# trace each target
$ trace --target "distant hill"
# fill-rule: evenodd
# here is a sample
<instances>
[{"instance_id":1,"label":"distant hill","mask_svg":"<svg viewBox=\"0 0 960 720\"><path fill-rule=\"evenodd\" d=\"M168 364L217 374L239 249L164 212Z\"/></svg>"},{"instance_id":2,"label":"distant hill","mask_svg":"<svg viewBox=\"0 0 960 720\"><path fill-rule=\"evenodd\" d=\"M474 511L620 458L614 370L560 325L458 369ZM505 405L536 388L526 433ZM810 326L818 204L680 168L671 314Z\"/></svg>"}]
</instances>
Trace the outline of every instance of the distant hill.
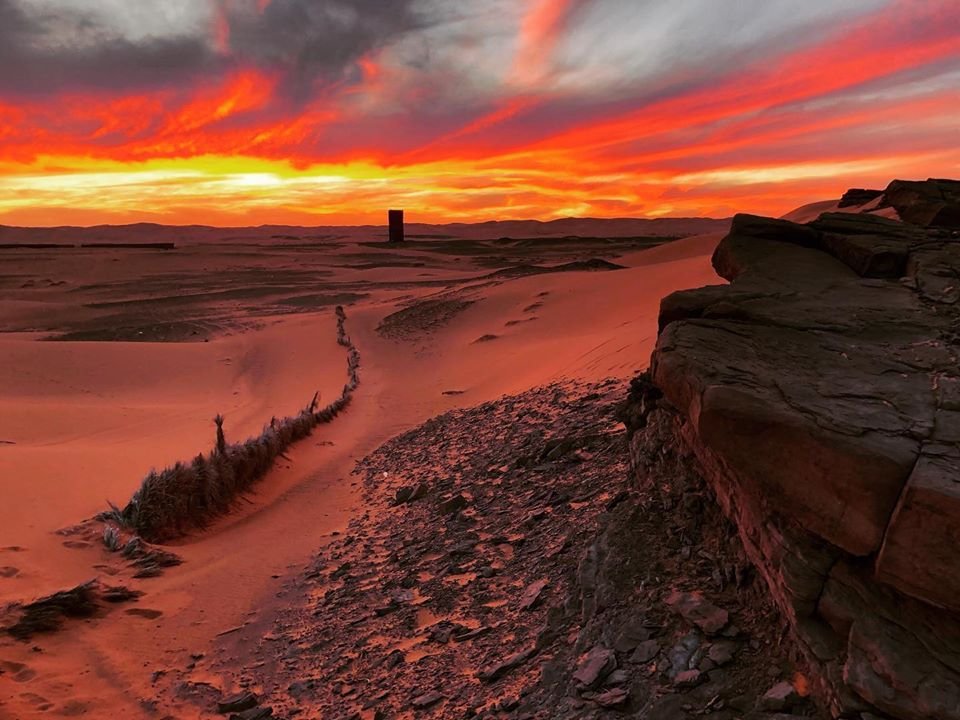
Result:
<instances>
[{"instance_id":1,"label":"distant hill","mask_svg":"<svg viewBox=\"0 0 960 720\"><path fill-rule=\"evenodd\" d=\"M222 228L198 225L170 226L146 223L127 225L106 225L90 227L55 227L45 228L0 226L0 244L50 243L56 244L107 243L184 243L262 241L272 239L278 241L373 240L387 238L387 226L298 226L268 225L253 227ZM491 221L471 224L465 223L436 224L406 223L407 237L421 240L458 238L479 240L503 238L605 237L627 237L660 236L682 237L727 230L730 223L729 219L693 218L668 218L648 219L626 218L607 219L585 218L566 218L552 221L520 220Z\"/></svg>"}]
</instances>

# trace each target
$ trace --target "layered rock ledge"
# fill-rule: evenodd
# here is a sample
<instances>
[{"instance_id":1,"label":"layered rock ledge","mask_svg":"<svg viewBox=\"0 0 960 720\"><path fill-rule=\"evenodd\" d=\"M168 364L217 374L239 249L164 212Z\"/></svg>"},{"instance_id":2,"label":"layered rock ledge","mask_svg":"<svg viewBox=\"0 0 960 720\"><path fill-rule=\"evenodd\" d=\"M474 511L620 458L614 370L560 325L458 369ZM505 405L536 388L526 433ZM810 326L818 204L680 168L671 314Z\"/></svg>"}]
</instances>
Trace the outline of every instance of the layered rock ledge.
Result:
<instances>
[{"instance_id":1,"label":"layered rock ledge","mask_svg":"<svg viewBox=\"0 0 960 720\"><path fill-rule=\"evenodd\" d=\"M670 420L678 443L691 453L789 624L810 668L815 692L836 717L960 720L960 365L960 182L931 180L917 183L895 181L884 191L851 191L847 205L868 201L871 209L893 207L903 222L864 212L829 213L806 225L740 214L713 256L714 268L730 283L677 293L662 301L659 337L648 377L635 380L630 400L632 445L642 447L645 429Z\"/></svg>"}]
</instances>

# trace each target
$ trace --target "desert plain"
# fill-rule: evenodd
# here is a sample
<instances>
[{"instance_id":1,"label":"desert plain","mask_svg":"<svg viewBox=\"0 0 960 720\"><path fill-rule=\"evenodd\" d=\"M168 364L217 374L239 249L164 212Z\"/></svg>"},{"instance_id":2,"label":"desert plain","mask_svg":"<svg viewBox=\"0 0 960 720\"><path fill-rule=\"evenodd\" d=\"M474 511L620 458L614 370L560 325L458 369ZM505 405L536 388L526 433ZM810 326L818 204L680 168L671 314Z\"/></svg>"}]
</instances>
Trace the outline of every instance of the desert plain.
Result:
<instances>
[{"instance_id":1,"label":"desert plain","mask_svg":"<svg viewBox=\"0 0 960 720\"><path fill-rule=\"evenodd\" d=\"M256 620L270 618L277 590L355 517L380 510L364 505L354 465L385 441L437 415L554 383L626 379L645 366L656 338L659 299L674 290L719 282L708 260L727 222L706 220L494 223L476 226L409 226L403 245L387 244L385 228L261 228L238 230L136 226L123 229L6 231L0 242L61 247L7 247L0 252L3 303L0 314L0 415L0 603L24 602L98 577L133 585L147 593L134 608L78 622L29 643L0 640L0 714L18 718L44 714L106 717L162 716L149 701L156 693L157 673L221 651ZM348 330L362 355L360 386L348 411L298 444L226 516L170 545L184 563L159 577L136 581L94 535L76 529L111 503L124 504L147 472L208 450L214 441L213 416L222 412L230 441L256 435L271 418L294 414L318 391L321 399L336 396L345 379L344 350L336 344L334 309L344 306ZM202 663L193 673L224 692L236 690L234 673L208 677ZM208 717L207 710L178 700L173 717ZM173 248L116 246L173 243Z\"/></svg>"}]
</instances>

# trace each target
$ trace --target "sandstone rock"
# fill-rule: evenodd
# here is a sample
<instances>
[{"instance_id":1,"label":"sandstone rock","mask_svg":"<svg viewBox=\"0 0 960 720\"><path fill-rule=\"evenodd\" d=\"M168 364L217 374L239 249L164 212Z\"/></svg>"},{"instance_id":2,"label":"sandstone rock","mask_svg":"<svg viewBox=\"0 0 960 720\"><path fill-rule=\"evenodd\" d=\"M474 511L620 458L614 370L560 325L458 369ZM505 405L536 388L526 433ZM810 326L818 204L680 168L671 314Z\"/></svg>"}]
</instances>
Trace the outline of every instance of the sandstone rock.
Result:
<instances>
[{"instance_id":1,"label":"sandstone rock","mask_svg":"<svg viewBox=\"0 0 960 720\"><path fill-rule=\"evenodd\" d=\"M682 672L691 668L693 660L702 646L701 638L695 630L680 639L666 654L666 659L668 666L668 671L671 678Z\"/></svg>"},{"instance_id":2,"label":"sandstone rock","mask_svg":"<svg viewBox=\"0 0 960 720\"><path fill-rule=\"evenodd\" d=\"M795 688L790 682L781 682L771 688L764 695L760 700L760 708L766 711L773 712L777 712L789 709L799 698Z\"/></svg>"},{"instance_id":3,"label":"sandstone rock","mask_svg":"<svg viewBox=\"0 0 960 720\"><path fill-rule=\"evenodd\" d=\"M241 712L230 715L230 720L269 720L274 717L272 708L268 707L256 707Z\"/></svg>"},{"instance_id":4,"label":"sandstone rock","mask_svg":"<svg viewBox=\"0 0 960 720\"><path fill-rule=\"evenodd\" d=\"M604 685L610 687L624 684L628 681L629 677L625 670L618 668L609 674L604 680Z\"/></svg>"},{"instance_id":5,"label":"sandstone rock","mask_svg":"<svg viewBox=\"0 0 960 720\"><path fill-rule=\"evenodd\" d=\"M695 687L703 683L706 679L706 675L697 669L692 669L679 672L673 680L675 687L682 689L687 689Z\"/></svg>"},{"instance_id":6,"label":"sandstone rock","mask_svg":"<svg viewBox=\"0 0 960 720\"><path fill-rule=\"evenodd\" d=\"M656 640L649 640L639 644L628 660L632 663L641 664L646 663L652 660L659 654L661 647L660 643Z\"/></svg>"},{"instance_id":7,"label":"sandstone rock","mask_svg":"<svg viewBox=\"0 0 960 720\"><path fill-rule=\"evenodd\" d=\"M833 255L845 263L859 275L866 278L899 278L906 274L910 245L908 241L891 240L882 236L859 235L855 236L830 233L824 233L822 240L823 246Z\"/></svg>"},{"instance_id":8,"label":"sandstone rock","mask_svg":"<svg viewBox=\"0 0 960 720\"><path fill-rule=\"evenodd\" d=\"M616 708L625 704L629 696L627 690L620 688L613 688L598 695L593 699L599 706L606 708Z\"/></svg>"},{"instance_id":9,"label":"sandstone rock","mask_svg":"<svg viewBox=\"0 0 960 720\"><path fill-rule=\"evenodd\" d=\"M501 662L494 664L483 669L477 675L480 680L484 682L492 682L498 679L510 671L524 663L536 653L535 648L531 647L513 654Z\"/></svg>"},{"instance_id":10,"label":"sandstone rock","mask_svg":"<svg viewBox=\"0 0 960 720\"><path fill-rule=\"evenodd\" d=\"M415 697L411 702L411 706L416 709L424 709L432 706L443 700L445 696L439 692L433 691Z\"/></svg>"},{"instance_id":11,"label":"sandstone rock","mask_svg":"<svg viewBox=\"0 0 960 720\"><path fill-rule=\"evenodd\" d=\"M612 650L597 645L581 658L572 677L579 685L585 688L591 688L597 685L618 666L616 657Z\"/></svg>"},{"instance_id":12,"label":"sandstone rock","mask_svg":"<svg viewBox=\"0 0 960 720\"><path fill-rule=\"evenodd\" d=\"M528 610L534 608L541 600L543 592L549 585L549 580L545 579L541 579L527 586L523 592L519 604L520 610Z\"/></svg>"},{"instance_id":13,"label":"sandstone rock","mask_svg":"<svg viewBox=\"0 0 960 720\"><path fill-rule=\"evenodd\" d=\"M622 653L627 653L632 651L641 644L649 640L651 636L651 632L641 619L633 618L627 622L617 634L613 644L615 651Z\"/></svg>"},{"instance_id":14,"label":"sandstone rock","mask_svg":"<svg viewBox=\"0 0 960 720\"><path fill-rule=\"evenodd\" d=\"M698 594L684 592L672 591L666 599L666 603L676 612L708 634L713 635L719 633L729 623L729 614L724 610L714 605Z\"/></svg>"},{"instance_id":15,"label":"sandstone rock","mask_svg":"<svg viewBox=\"0 0 960 720\"><path fill-rule=\"evenodd\" d=\"M718 666L722 666L731 662L738 646L736 642L728 640L721 640L712 644L707 653L707 657Z\"/></svg>"},{"instance_id":16,"label":"sandstone rock","mask_svg":"<svg viewBox=\"0 0 960 720\"><path fill-rule=\"evenodd\" d=\"M960 610L960 579L958 549L960 545L960 450L953 446L926 446L912 473L892 519L877 564L877 577L909 594L940 606Z\"/></svg>"},{"instance_id":17,"label":"sandstone rock","mask_svg":"<svg viewBox=\"0 0 960 720\"><path fill-rule=\"evenodd\" d=\"M219 701L217 705L217 711L222 714L235 713L244 711L252 708L258 705L259 701L256 695L250 692L242 692Z\"/></svg>"},{"instance_id":18,"label":"sandstone rock","mask_svg":"<svg viewBox=\"0 0 960 720\"><path fill-rule=\"evenodd\" d=\"M440 503L439 509L442 514L453 514L462 510L467 507L468 503L465 497L461 494L458 494Z\"/></svg>"},{"instance_id":19,"label":"sandstone rock","mask_svg":"<svg viewBox=\"0 0 960 720\"><path fill-rule=\"evenodd\" d=\"M902 220L917 225L926 226L960 228L960 181L952 180L929 179L925 181L909 181L895 180L884 190L884 202L895 209Z\"/></svg>"},{"instance_id":20,"label":"sandstone rock","mask_svg":"<svg viewBox=\"0 0 960 720\"><path fill-rule=\"evenodd\" d=\"M621 413L633 434L630 453L640 474L650 463L635 438L670 423L679 455L692 456L724 512L736 525L745 551L783 613L811 670L810 689L824 706L847 718L875 711L903 720L960 720L960 554L956 554L960 530L960 306L960 242L948 225L960 219L960 182L928 181L920 183L893 182L883 194L852 192L844 200L848 207L866 202L894 207L905 223L866 213L828 213L806 226L752 216L738 216L714 254L714 269L731 283L671 295L661 303L660 334L651 364L652 388L636 388L644 398ZM702 657L680 642L658 666L675 676L689 670L728 662L729 650L714 643Z\"/></svg>"},{"instance_id":21,"label":"sandstone rock","mask_svg":"<svg viewBox=\"0 0 960 720\"><path fill-rule=\"evenodd\" d=\"M844 193L838 205L839 208L864 205L873 201L885 194L883 190L859 189L849 189Z\"/></svg>"}]
</instances>

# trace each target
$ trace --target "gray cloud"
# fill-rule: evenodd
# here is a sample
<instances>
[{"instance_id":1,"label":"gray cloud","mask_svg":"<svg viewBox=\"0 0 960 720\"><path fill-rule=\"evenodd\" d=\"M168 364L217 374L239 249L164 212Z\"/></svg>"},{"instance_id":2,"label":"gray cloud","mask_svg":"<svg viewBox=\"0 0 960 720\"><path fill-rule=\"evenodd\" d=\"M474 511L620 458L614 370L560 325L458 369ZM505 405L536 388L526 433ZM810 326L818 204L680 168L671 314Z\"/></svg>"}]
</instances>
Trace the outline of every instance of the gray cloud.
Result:
<instances>
[{"instance_id":1,"label":"gray cloud","mask_svg":"<svg viewBox=\"0 0 960 720\"><path fill-rule=\"evenodd\" d=\"M230 52L235 58L280 71L284 79L283 89L296 96L308 95L314 90L316 81L336 81L344 79L344 74L362 56L396 40L408 32L424 25L414 9L414 0L273 0L262 14L258 11L253 0L235 3L226 11L230 32Z\"/></svg>"},{"instance_id":2,"label":"gray cloud","mask_svg":"<svg viewBox=\"0 0 960 720\"><path fill-rule=\"evenodd\" d=\"M0 95L44 95L67 89L125 90L183 85L217 76L232 67L253 65L275 72L282 78L281 89L287 98L303 99L320 90L322 85L347 81L358 59L424 24L413 8L417 0L274 0L260 13L257 0L195 0L192 11L188 6L163 14L150 7L120 9L113 0L0 0ZM229 32L226 48L219 44L215 29L217 17Z\"/></svg>"},{"instance_id":3,"label":"gray cloud","mask_svg":"<svg viewBox=\"0 0 960 720\"><path fill-rule=\"evenodd\" d=\"M201 72L208 72L220 64L204 38L197 36L148 37L135 42L104 26L96 14L65 8L32 9L17 0L0 0L0 93L18 95L44 94L65 89L94 88L120 90L183 82Z\"/></svg>"}]
</instances>

